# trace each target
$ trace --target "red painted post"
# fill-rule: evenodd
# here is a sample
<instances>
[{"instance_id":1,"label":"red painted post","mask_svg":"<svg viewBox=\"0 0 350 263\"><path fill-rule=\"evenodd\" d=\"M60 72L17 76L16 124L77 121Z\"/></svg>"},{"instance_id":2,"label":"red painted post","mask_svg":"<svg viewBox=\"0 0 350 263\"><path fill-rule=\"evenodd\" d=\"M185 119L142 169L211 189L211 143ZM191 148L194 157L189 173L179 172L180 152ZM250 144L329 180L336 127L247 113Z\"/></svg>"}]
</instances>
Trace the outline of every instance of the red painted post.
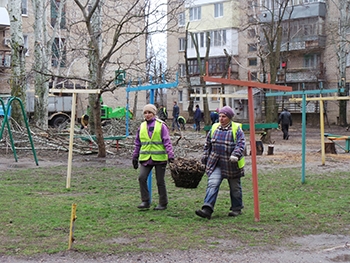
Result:
<instances>
[{"instance_id":1,"label":"red painted post","mask_svg":"<svg viewBox=\"0 0 350 263\"><path fill-rule=\"evenodd\" d=\"M251 157L252 169L252 181L253 185L254 207L254 212L255 220L256 222L260 221L259 203L258 190L258 177L257 172L256 151L255 129L254 103L253 94L253 88L249 86L248 89L248 108L249 114L250 136Z\"/></svg>"}]
</instances>

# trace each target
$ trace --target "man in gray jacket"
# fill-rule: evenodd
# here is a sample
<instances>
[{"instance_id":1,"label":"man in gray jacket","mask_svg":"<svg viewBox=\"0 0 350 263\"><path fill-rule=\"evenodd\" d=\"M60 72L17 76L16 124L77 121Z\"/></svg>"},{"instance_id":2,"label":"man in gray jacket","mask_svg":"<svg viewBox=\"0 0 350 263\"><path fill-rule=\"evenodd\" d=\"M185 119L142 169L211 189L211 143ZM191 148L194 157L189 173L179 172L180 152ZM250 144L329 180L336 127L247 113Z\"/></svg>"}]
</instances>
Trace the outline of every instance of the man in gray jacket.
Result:
<instances>
[{"instance_id":1,"label":"man in gray jacket","mask_svg":"<svg viewBox=\"0 0 350 263\"><path fill-rule=\"evenodd\" d=\"M291 114L288 110L287 108L284 108L282 112L280 114L278 120L278 124L280 125L281 123L281 127L283 134L283 138L284 140L288 140L289 136L288 132L289 130L289 126L292 126L292 119Z\"/></svg>"}]
</instances>

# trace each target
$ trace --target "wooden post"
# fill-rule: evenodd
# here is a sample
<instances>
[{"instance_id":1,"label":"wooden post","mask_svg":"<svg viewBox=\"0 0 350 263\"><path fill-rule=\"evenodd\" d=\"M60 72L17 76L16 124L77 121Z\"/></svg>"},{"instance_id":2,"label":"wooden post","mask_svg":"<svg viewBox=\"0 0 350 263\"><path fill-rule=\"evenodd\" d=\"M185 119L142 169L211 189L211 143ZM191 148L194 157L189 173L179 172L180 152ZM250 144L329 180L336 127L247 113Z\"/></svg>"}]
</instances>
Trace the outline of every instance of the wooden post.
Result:
<instances>
[{"instance_id":1,"label":"wooden post","mask_svg":"<svg viewBox=\"0 0 350 263\"><path fill-rule=\"evenodd\" d=\"M70 131L69 150L67 170L66 188L70 188L71 179L72 163L73 144L74 134L75 119L76 103L76 96L78 93L89 94L99 94L101 90L97 89L93 90L85 89L80 89L76 90L75 88L73 89L50 89L49 91L53 93L69 93L73 94L72 102L71 119Z\"/></svg>"}]
</instances>

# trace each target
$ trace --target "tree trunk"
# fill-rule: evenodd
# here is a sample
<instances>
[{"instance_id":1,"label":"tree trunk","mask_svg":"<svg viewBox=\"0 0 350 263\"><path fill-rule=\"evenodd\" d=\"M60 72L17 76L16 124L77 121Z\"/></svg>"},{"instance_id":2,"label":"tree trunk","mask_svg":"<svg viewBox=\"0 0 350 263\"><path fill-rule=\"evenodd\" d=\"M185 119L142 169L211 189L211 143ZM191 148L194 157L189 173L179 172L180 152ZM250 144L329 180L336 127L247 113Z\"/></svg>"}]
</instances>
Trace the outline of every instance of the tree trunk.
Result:
<instances>
[{"instance_id":1,"label":"tree trunk","mask_svg":"<svg viewBox=\"0 0 350 263\"><path fill-rule=\"evenodd\" d=\"M346 63L347 55L349 51L347 37L347 30L349 22L349 15L348 11L350 7L349 1L343 0L339 0L339 10L340 14L339 23L339 42L337 46L338 48L338 66L340 79L339 82L339 88L345 89L346 77ZM347 126L347 101L341 100L339 103L339 125L343 126ZM339 92L339 96L347 96L346 91L344 92Z\"/></svg>"},{"instance_id":2,"label":"tree trunk","mask_svg":"<svg viewBox=\"0 0 350 263\"><path fill-rule=\"evenodd\" d=\"M89 53L89 66L91 82L92 83L91 88L94 89L101 89L103 84L101 59L102 50L101 27L102 26L101 17L102 16L101 9L102 4L103 6L103 1L95 0L92 2L99 2L98 6L92 16L91 21L91 31L90 42L92 47ZM89 126L94 127L95 134L98 146L98 157L106 158L106 151L103 134L101 120L101 106L100 99L102 94L90 96L89 101L93 114L93 118L88 119L94 122ZM85 21L88 23L90 21Z\"/></svg>"},{"instance_id":3,"label":"tree trunk","mask_svg":"<svg viewBox=\"0 0 350 263\"><path fill-rule=\"evenodd\" d=\"M188 84L188 98L187 98L189 102L188 108L189 118L190 121L193 121L194 115L194 110L193 112L194 104L194 98L189 96L191 95L189 94L194 94L194 89L192 88L190 75L189 73L189 69L187 53L188 33L189 35L188 29L189 23L187 23L186 31L185 36L185 50L184 54L185 64L186 76L186 80Z\"/></svg>"},{"instance_id":4,"label":"tree trunk","mask_svg":"<svg viewBox=\"0 0 350 263\"><path fill-rule=\"evenodd\" d=\"M45 2L38 0L34 0L33 3L35 19L34 30L35 37L34 50L34 54L35 86L34 113L34 118L36 125L46 131L48 127L48 90L49 86L47 77L43 73L47 71L49 65L48 64L49 58L48 60L46 49L44 32L47 32L44 29L46 25L45 16Z\"/></svg>"},{"instance_id":5,"label":"tree trunk","mask_svg":"<svg viewBox=\"0 0 350 263\"><path fill-rule=\"evenodd\" d=\"M26 51L24 47L22 25L21 0L11 0L8 4L10 20L11 47L11 66L12 74L10 82L11 92L11 96L20 98L22 102L25 108L26 102L26 94L25 77L26 73L25 68L25 53ZM14 120L18 122L19 125L24 126L24 117L19 103L16 100L12 105L12 111L11 115Z\"/></svg>"}]
</instances>

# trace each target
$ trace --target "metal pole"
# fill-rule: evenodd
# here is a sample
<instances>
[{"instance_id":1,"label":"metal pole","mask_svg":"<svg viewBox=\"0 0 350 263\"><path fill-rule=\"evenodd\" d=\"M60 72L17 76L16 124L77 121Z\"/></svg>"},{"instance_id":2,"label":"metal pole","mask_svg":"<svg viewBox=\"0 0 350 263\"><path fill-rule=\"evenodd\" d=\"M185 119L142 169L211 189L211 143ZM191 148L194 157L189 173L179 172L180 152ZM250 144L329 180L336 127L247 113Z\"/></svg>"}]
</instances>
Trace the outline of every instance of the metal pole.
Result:
<instances>
[{"instance_id":1,"label":"metal pole","mask_svg":"<svg viewBox=\"0 0 350 263\"><path fill-rule=\"evenodd\" d=\"M305 166L306 162L305 158L306 138L306 94L302 94L302 172L301 170L302 174L301 182L304 183L305 181Z\"/></svg>"}]
</instances>

